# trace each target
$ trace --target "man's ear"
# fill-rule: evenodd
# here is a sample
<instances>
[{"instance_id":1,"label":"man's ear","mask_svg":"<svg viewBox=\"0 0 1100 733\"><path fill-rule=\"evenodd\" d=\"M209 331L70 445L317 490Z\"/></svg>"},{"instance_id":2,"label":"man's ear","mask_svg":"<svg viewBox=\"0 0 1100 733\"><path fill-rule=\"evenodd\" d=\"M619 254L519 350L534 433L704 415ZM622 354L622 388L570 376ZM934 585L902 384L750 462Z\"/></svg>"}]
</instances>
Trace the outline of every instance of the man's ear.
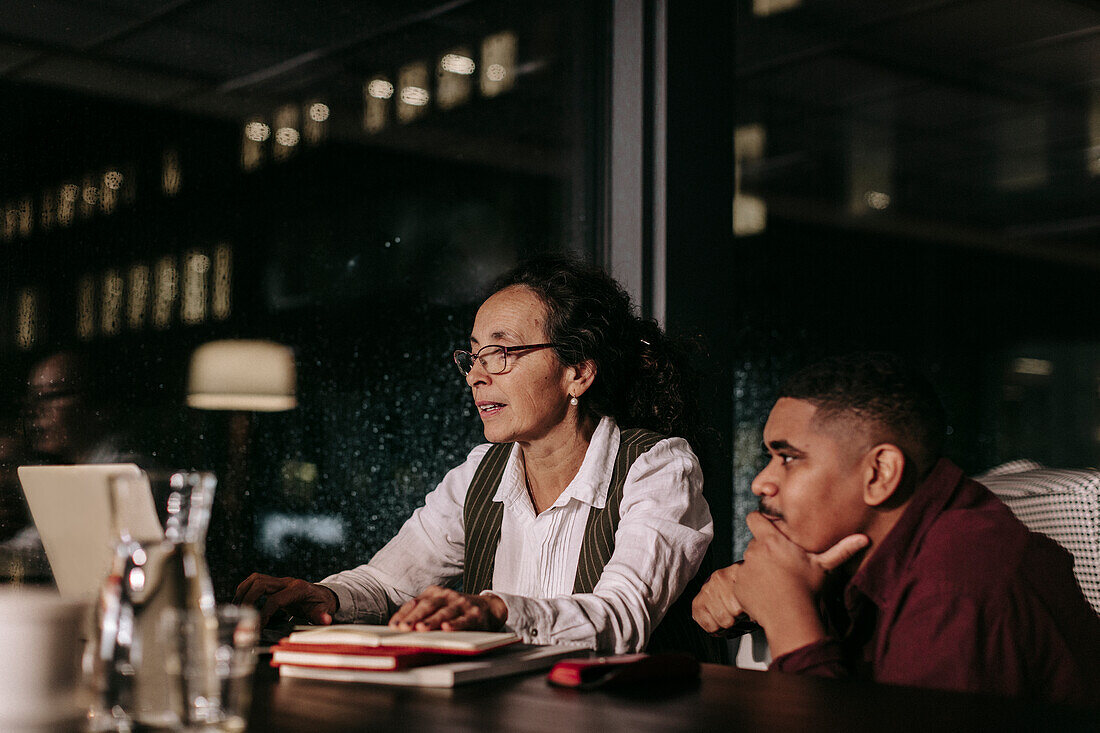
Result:
<instances>
[{"instance_id":1,"label":"man's ear","mask_svg":"<svg viewBox=\"0 0 1100 733\"><path fill-rule=\"evenodd\" d=\"M895 444L883 443L872 447L867 453L865 459L868 472L868 479L864 487L863 496L865 502L868 506L875 507L883 505L894 495L901 483L905 467L905 455Z\"/></svg>"},{"instance_id":2,"label":"man's ear","mask_svg":"<svg viewBox=\"0 0 1100 733\"><path fill-rule=\"evenodd\" d=\"M596 376L596 366L594 361L590 359L570 367L569 394L579 397L591 386Z\"/></svg>"}]
</instances>

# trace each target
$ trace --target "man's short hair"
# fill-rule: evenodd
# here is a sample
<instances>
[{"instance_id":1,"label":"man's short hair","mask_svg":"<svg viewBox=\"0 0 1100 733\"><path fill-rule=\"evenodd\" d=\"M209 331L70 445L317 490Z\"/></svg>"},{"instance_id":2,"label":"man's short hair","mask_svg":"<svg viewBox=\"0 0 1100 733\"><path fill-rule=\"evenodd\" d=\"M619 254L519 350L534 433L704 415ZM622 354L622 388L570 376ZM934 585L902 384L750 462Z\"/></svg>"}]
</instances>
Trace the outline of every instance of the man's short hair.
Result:
<instances>
[{"instance_id":1,"label":"man's short hair","mask_svg":"<svg viewBox=\"0 0 1100 733\"><path fill-rule=\"evenodd\" d=\"M817 408L815 421L854 420L869 430L874 441L892 443L901 449L916 470L913 479L924 479L941 455L946 427L946 414L936 391L922 373L894 353L858 353L828 358L801 369L782 385L779 396L808 401Z\"/></svg>"}]
</instances>

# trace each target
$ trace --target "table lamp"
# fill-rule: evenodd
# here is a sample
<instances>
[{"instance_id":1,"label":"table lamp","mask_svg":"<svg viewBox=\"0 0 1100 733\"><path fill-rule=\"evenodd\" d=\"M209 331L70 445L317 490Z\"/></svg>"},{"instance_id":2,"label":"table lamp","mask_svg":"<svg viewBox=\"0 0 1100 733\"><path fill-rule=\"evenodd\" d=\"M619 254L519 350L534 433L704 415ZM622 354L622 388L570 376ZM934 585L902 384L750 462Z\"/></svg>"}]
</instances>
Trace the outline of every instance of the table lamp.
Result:
<instances>
[{"instance_id":1,"label":"table lamp","mask_svg":"<svg viewBox=\"0 0 1100 733\"><path fill-rule=\"evenodd\" d=\"M296 376L293 352L289 347L271 341L255 340L221 340L207 343L196 349L191 358L187 399L188 406L199 409L272 412L293 409L297 404L295 384Z\"/></svg>"},{"instance_id":2,"label":"table lamp","mask_svg":"<svg viewBox=\"0 0 1100 733\"><path fill-rule=\"evenodd\" d=\"M228 461L222 483L223 489L216 494L215 512L219 513L227 531L220 541L229 542L226 557L236 557L245 564L226 573L235 584L234 576L248 569L247 561L240 556L240 548L233 549L232 536L247 536L251 533L252 517L246 505L250 502L248 461L253 413L285 411L296 407L296 373L293 351L288 347L271 341L234 339L209 342L197 348L191 358L186 402L192 409L228 411Z\"/></svg>"}]
</instances>

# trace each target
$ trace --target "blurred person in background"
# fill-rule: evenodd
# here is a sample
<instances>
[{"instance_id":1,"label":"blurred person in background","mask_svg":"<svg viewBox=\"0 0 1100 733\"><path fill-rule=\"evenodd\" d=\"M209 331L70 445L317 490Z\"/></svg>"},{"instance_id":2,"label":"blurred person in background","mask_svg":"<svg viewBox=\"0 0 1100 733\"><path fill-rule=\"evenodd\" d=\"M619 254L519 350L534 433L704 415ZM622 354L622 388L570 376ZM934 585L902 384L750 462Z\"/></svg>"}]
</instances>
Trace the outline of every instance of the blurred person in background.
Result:
<instances>
[{"instance_id":1,"label":"blurred person in background","mask_svg":"<svg viewBox=\"0 0 1100 733\"><path fill-rule=\"evenodd\" d=\"M63 350L51 353L34 364L28 375L20 428L13 429L18 438L8 444L19 448L18 458L13 458L9 476L5 473L21 503L26 521L3 543L3 550L15 553L22 558L19 562L38 573L48 567L38 532L30 520L16 471L20 464L96 464L133 462L147 467L135 452L123 448L122 433L113 427L109 409L93 378L94 373L85 356L75 351Z\"/></svg>"},{"instance_id":2,"label":"blurred person in background","mask_svg":"<svg viewBox=\"0 0 1100 733\"><path fill-rule=\"evenodd\" d=\"M112 410L94 379L95 374L85 355L67 350L55 352L38 361L29 372L24 409L24 422L30 452L35 462L46 464L92 464L134 462L136 454L124 446L124 438L112 419Z\"/></svg>"}]
</instances>

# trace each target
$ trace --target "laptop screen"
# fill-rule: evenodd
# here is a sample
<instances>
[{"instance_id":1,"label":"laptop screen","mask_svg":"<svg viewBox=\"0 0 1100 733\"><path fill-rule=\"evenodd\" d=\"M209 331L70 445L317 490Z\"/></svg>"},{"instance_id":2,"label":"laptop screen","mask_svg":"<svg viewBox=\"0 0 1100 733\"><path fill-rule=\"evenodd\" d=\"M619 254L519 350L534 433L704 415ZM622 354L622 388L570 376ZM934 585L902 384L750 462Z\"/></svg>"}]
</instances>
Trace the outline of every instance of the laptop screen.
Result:
<instances>
[{"instance_id":1,"label":"laptop screen","mask_svg":"<svg viewBox=\"0 0 1100 733\"><path fill-rule=\"evenodd\" d=\"M123 524L135 540L148 541L163 539L163 533L146 476L135 464L103 464L98 465L46 466L23 466L18 469L19 478L59 591L63 597L88 601L94 599L103 580L109 572L116 539L111 513L111 477L126 476L134 478L126 501L119 506Z\"/></svg>"}]
</instances>

